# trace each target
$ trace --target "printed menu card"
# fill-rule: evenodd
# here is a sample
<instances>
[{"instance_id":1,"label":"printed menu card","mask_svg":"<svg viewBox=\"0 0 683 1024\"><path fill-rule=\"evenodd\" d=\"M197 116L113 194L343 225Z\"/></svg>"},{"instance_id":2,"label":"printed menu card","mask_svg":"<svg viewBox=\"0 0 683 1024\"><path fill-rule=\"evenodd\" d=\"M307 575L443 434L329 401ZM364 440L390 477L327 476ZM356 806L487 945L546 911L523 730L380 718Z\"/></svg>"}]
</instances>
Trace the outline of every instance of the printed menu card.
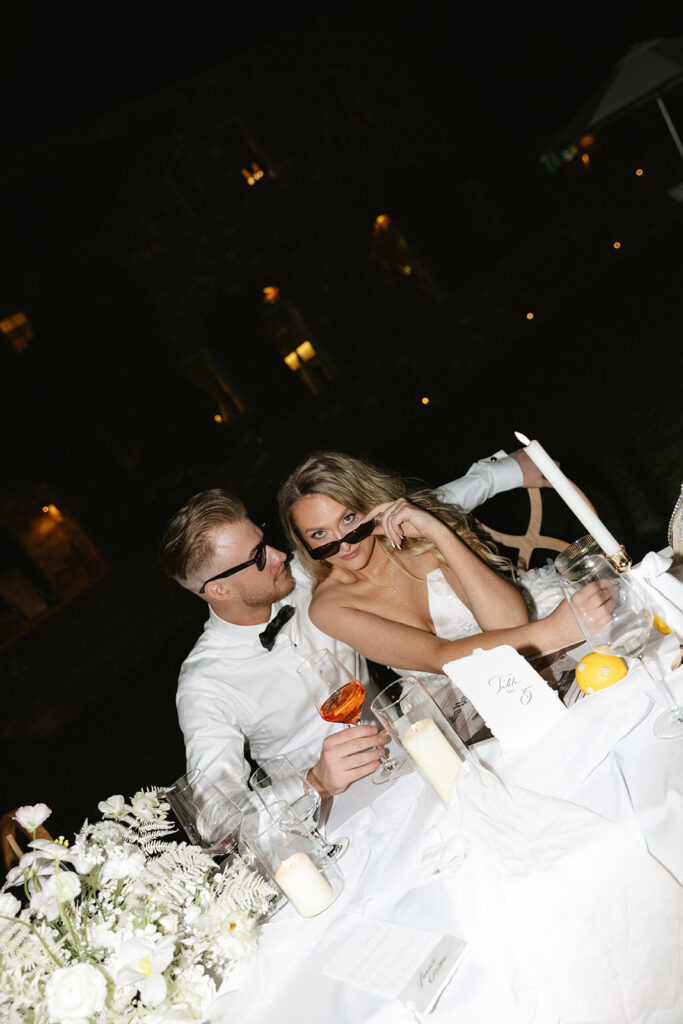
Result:
<instances>
[{"instance_id":1,"label":"printed menu card","mask_svg":"<svg viewBox=\"0 0 683 1024\"><path fill-rule=\"evenodd\" d=\"M501 744L505 756L513 755L528 746L540 735L554 726L567 712L559 697L544 680L514 648L505 645L486 651L480 649L468 656L453 661L443 666L443 670L453 682L470 700Z\"/></svg>"},{"instance_id":2,"label":"printed menu card","mask_svg":"<svg viewBox=\"0 0 683 1024\"><path fill-rule=\"evenodd\" d=\"M398 999L406 1006L420 1013L429 1013L453 975L467 945L461 938L360 917L350 939L338 951L324 969L323 974L384 997Z\"/></svg>"}]
</instances>

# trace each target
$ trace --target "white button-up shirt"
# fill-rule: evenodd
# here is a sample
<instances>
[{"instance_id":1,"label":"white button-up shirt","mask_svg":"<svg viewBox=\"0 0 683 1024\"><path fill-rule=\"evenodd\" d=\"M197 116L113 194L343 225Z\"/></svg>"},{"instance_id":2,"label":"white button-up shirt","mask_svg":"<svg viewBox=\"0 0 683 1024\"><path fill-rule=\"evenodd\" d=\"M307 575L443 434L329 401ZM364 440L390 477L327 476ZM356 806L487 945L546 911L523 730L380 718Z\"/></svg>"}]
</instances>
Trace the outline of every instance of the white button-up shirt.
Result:
<instances>
[{"instance_id":1,"label":"white button-up shirt","mask_svg":"<svg viewBox=\"0 0 683 1024\"><path fill-rule=\"evenodd\" d=\"M313 651L327 647L353 672L356 666L356 655L350 648L318 630L307 615L312 588L295 558L291 566L296 582L294 591L271 607L271 620L283 605L292 604L296 613L280 630L269 652L258 639L266 624L243 626L223 621L211 608L202 634L182 665L176 699L180 724L185 740L188 769L199 768L230 796L240 802L247 786L249 766L244 755L245 739L249 744L251 755L258 762L269 757L285 754L303 773L316 763L325 737L341 727L323 722L296 670Z\"/></svg>"},{"instance_id":2,"label":"white button-up shirt","mask_svg":"<svg viewBox=\"0 0 683 1024\"><path fill-rule=\"evenodd\" d=\"M291 564L296 584L294 592L272 606L271 619L284 604L293 604L296 613L281 629L270 652L263 647L258 637L265 625L242 626L223 621L211 608L202 634L181 667L176 699L180 726L184 736L188 769L200 768L224 791L242 805L252 803L248 790L249 765L244 754L246 740L255 761L284 754L303 772L317 763L324 738L341 727L323 722L296 670L303 660L315 651L327 647L352 671L358 671L360 660L352 649L320 632L307 615L312 586L295 558ZM501 452L472 466L465 477L439 488L438 496L469 511L496 493L521 485L522 475L518 463Z\"/></svg>"}]
</instances>

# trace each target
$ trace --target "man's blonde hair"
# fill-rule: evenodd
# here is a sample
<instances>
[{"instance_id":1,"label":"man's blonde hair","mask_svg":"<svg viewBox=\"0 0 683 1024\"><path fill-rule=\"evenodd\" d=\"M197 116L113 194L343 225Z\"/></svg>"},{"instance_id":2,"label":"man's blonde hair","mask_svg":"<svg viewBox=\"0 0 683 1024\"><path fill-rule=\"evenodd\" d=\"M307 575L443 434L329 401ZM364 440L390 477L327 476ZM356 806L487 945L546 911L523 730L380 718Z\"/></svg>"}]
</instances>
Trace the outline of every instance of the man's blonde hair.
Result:
<instances>
[{"instance_id":1,"label":"man's blonde hair","mask_svg":"<svg viewBox=\"0 0 683 1024\"><path fill-rule=\"evenodd\" d=\"M211 563L214 553L213 533L217 528L238 523L247 518L247 509L240 500L225 490L214 488L195 495L170 518L163 532L159 548L159 555L162 567L169 576L185 586L190 578L201 575L202 570Z\"/></svg>"}]
</instances>

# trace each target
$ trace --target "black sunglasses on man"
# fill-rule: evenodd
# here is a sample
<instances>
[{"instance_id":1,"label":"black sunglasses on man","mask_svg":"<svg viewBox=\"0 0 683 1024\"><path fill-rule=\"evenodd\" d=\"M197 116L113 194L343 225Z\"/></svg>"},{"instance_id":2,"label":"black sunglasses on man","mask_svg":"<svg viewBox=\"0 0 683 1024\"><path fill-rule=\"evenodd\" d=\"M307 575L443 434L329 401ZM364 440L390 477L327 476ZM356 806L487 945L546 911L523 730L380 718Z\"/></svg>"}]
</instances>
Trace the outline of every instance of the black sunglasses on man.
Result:
<instances>
[{"instance_id":1,"label":"black sunglasses on man","mask_svg":"<svg viewBox=\"0 0 683 1024\"><path fill-rule=\"evenodd\" d=\"M256 565L259 572L265 568L267 557L266 549L267 545L265 538L263 538L256 548L254 557L236 566L216 575L203 583L198 594L204 594L206 586L211 582L226 578L247 568L252 565Z\"/></svg>"}]
</instances>

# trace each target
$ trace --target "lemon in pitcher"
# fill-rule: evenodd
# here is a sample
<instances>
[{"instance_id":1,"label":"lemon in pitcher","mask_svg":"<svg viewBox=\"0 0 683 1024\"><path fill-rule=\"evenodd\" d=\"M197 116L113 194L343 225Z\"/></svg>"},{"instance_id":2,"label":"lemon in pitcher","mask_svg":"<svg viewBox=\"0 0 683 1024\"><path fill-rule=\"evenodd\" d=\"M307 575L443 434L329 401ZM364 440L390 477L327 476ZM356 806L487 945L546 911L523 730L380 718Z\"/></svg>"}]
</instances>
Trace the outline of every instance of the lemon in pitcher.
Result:
<instances>
[{"instance_id":1,"label":"lemon in pitcher","mask_svg":"<svg viewBox=\"0 0 683 1024\"><path fill-rule=\"evenodd\" d=\"M585 656L577 665L575 671L575 676L578 687L587 695L612 685L626 676L628 672L628 667L623 659L614 655L610 655L594 652Z\"/></svg>"}]
</instances>

